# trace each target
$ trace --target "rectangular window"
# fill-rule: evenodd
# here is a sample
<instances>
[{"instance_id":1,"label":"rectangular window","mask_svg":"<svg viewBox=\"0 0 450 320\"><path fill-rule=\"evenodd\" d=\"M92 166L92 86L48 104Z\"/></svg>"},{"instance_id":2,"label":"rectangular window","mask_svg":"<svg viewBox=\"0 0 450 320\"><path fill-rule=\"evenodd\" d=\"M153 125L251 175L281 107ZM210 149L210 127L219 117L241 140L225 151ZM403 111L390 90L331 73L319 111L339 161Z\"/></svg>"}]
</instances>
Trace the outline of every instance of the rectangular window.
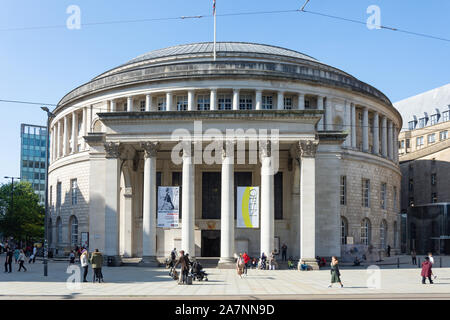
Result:
<instances>
[{"instance_id":1,"label":"rectangular window","mask_svg":"<svg viewBox=\"0 0 450 320\"><path fill-rule=\"evenodd\" d=\"M400 149L404 149L405 147L405 140L401 140L400 143Z\"/></svg>"},{"instance_id":2,"label":"rectangular window","mask_svg":"<svg viewBox=\"0 0 450 320\"><path fill-rule=\"evenodd\" d=\"M431 174L431 185L436 185L436 173L432 173L434 174Z\"/></svg>"},{"instance_id":3,"label":"rectangular window","mask_svg":"<svg viewBox=\"0 0 450 320\"><path fill-rule=\"evenodd\" d=\"M431 202L433 203L437 203L437 193L432 193L431 198Z\"/></svg>"},{"instance_id":4,"label":"rectangular window","mask_svg":"<svg viewBox=\"0 0 450 320\"><path fill-rule=\"evenodd\" d=\"M282 220L283 218L283 176L282 172L278 172L274 177L274 212L275 220Z\"/></svg>"},{"instance_id":5,"label":"rectangular window","mask_svg":"<svg viewBox=\"0 0 450 320\"><path fill-rule=\"evenodd\" d=\"M425 118L420 118L419 121L419 128L423 128L425 125Z\"/></svg>"},{"instance_id":6,"label":"rectangular window","mask_svg":"<svg viewBox=\"0 0 450 320\"><path fill-rule=\"evenodd\" d=\"M218 96L218 110L232 110L232 96L230 95L225 94L221 94L219 95Z\"/></svg>"},{"instance_id":7,"label":"rectangular window","mask_svg":"<svg viewBox=\"0 0 450 320\"><path fill-rule=\"evenodd\" d=\"M387 187L386 183L382 183L381 185L380 200L380 207L385 210L386 208L386 193Z\"/></svg>"},{"instance_id":8,"label":"rectangular window","mask_svg":"<svg viewBox=\"0 0 450 320\"><path fill-rule=\"evenodd\" d=\"M242 110L251 110L252 108L252 95L248 94L243 94L241 95L240 96L240 102L239 109Z\"/></svg>"},{"instance_id":9,"label":"rectangular window","mask_svg":"<svg viewBox=\"0 0 450 320\"><path fill-rule=\"evenodd\" d=\"M363 194L362 201L362 206L365 207L370 207L370 180L368 179L362 179L362 196Z\"/></svg>"},{"instance_id":10,"label":"rectangular window","mask_svg":"<svg viewBox=\"0 0 450 320\"><path fill-rule=\"evenodd\" d=\"M410 148L410 139L406 139L406 148Z\"/></svg>"},{"instance_id":11,"label":"rectangular window","mask_svg":"<svg viewBox=\"0 0 450 320\"><path fill-rule=\"evenodd\" d=\"M291 110L292 108L292 97L288 96L284 97L284 109L287 110Z\"/></svg>"},{"instance_id":12,"label":"rectangular window","mask_svg":"<svg viewBox=\"0 0 450 320\"><path fill-rule=\"evenodd\" d=\"M393 188L393 203L394 211L398 210L397 209L397 188L395 185Z\"/></svg>"},{"instance_id":13,"label":"rectangular window","mask_svg":"<svg viewBox=\"0 0 450 320\"><path fill-rule=\"evenodd\" d=\"M438 115L436 113L435 115L431 115L430 121L430 125L433 125L437 123L437 119Z\"/></svg>"},{"instance_id":14,"label":"rectangular window","mask_svg":"<svg viewBox=\"0 0 450 320\"><path fill-rule=\"evenodd\" d=\"M440 134L440 139L441 141L447 139L448 137L448 132L447 130L445 131L441 131Z\"/></svg>"},{"instance_id":15,"label":"rectangular window","mask_svg":"<svg viewBox=\"0 0 450 320\"><path fill-rule=\"evenodd\" d=\"M61 182L59 182L57 183L56 198L56 206L57 214L59 214L61 209Z\"/></svg>"},{"instance_id":16,"label":"rectangular window","mask_svg":"<svg viewBox=\"0 0 450 320\"><path fill-rule=\"evenodd\" d=\"M414 130L415 126L415 121L411 121L409 122L408 123L408 129L410 130Z\"/></svg>"},{"instance_id":17,"label":"rectangular window","mask_svg":"<svg viewBox=\"0 0 450 320\"><path fill-rule=\"evenodd\" d=\"M273 109L273 96L269 95L266 95L262 96L262 109L264 110L268 110Z\"/></svg>"},{"instance_id":18,"label":"rectangular window","mask_svg":"<svg viewBox=\"0 0 450 320\"><path fill-rule=\"evenodd\" d=\"M72 179L71 182L71 195L72 201L71 199L72 205L76 205L77 203L78 187L77 183L77 179Z\"/></svg>"},{"instance_id":19,"label":"rectangular window","mask_svg":"<svg viewBox=\"0 0 450 320\"><path fill-rule=\"evenodd\" d=\"M305 99L305 103L304 101L305 105L305 109L311 109L311 104L309 99Z\"/></svg>"},{"instance_id":20,"label":"rectangular window","mask_svg":"<svg viewBox=\"0 0 450 320\"><path fill-rule=\"evenodd\" d=\"M435 142L435 134L433 133L434 134L429 134L428 137L428 144L431 144Z\"/></svg>"},{"instance_id":21,"label":"rectangular window","mask_svg":"<svg viewBox=\"0 0 450 320\"><path fill-rule=\"evenodd\" d=\"M140 103L140 110L141 112L145 112L146 101L145 100L141 100Z\"/></svg>"},{"instance_id":22,"label":"rectangular window","mask_svg":"<svg viewBox=\"0 0 450 320\"><path fill-rule=\"evenodd\" d=\"M210 95L198 95L197 98L197 110L203 111L206 110L210 110Z\"/></svg>"},{"instance_id":23,"label":"rectangular window","mask_svg":"<svg viewBox=\"0 0 450 320\"><path fill-rule=\"evenodd\" d=\"M423 136L419 137L417 137L416 140L416 147L419 148L422 146L423 146L424 142L423 140Z\"/></svg>"},{"instance_id":24,"label":"rectangular window","mask_svg":"<svg viewBox=\"0 0 450 320\"><path fill-rule=\"evenodd\" d=\"M442 121L444 122L449 121L450 117L449 118L450 111L446 111L442 113Z\"/></svg>"},{"instance_id":25,"label":"rectangular window","mask_svg":"<svg viewBox=\"0 0 450 320\"><path fill-rule=\"evenodd\" d=\"M176 97L177 105L177 110L180 111L186 111L188 107L188 97L187 95L185 96L178 96Z\"/></svg>"},{"instance_id":26,"label":"rectangular window","mask_svg":"<svg viewBox=\"0 0 450 320\"><path fill-rule=\"evenodd\" d=\"M341 176L340 179L340 204L342 205L346 205L346 176Z\"/></svg>"},{"instance_id":27,"label":"rectangular window","mask_svg":"<svg viewBox=\"0 0 450 320\"><path fill-rule=\"evenodd\" d=\"M166 111L166 98L165 96L163 97L158 97L157 100L158 111Z\"/></svg>"}]
</instances>

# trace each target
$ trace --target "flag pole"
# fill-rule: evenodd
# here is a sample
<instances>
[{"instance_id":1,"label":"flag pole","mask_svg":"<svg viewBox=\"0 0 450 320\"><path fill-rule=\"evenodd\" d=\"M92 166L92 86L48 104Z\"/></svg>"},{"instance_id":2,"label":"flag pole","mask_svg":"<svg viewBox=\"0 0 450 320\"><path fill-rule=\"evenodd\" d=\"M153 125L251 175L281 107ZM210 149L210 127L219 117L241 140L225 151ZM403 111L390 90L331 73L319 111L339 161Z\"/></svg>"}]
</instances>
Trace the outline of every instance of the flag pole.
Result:
<instances>
[{"instance_id":1,"label":"flag pole","mask_svg":"<svg viewBox=\"0 0 450 320\"><path fill-rule=\"evenodd\" d=\"M214 0L213 5L214 21L214 61L216 61L216 1Z\"/></svg>"}]
</instances>

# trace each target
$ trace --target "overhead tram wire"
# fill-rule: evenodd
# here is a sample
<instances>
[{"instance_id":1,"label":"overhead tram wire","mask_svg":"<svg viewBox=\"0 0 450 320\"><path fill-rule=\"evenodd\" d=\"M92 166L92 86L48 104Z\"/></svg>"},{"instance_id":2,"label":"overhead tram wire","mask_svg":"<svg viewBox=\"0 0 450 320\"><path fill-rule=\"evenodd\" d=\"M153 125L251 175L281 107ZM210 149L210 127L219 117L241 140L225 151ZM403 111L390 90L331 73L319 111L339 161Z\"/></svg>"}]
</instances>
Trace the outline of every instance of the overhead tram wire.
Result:
<instances>
[{"instance_id":1,"label":"overhead tram wire","mask_svg":"<svg viewBox=\"0 0 450 320\"><path fill-rule=\"evenodd\" d=\"M358 20L307 10L305 9L306 5L309 1L307 1L304 6L300 9L275 10L269 11L253 11L217 14L215 15L223 17L238 16L251 15L274 14L297 13L306 13L314 15L347 22L363 25L367 22ZM85 27L89 26L106 25L135 23L177 20L212 18L213 14L207 14L205 15L199 15L183 16L159 18L136 19L132 20L118 20L112 21L84 23L80 25ZM379 28L425 38L442 41L450 42L450 39L423 33L406 30L388 26L378 25ZM20 31L46 29L66 28L66 25L55 25L53 26L20 27L14 28L8 28L0 29L0 32L9 31Z\"/></svg>"},{"instance_id":2,"label":"overhead tram wire","mask_svg":"<svg viewBox=\"0 0 450 320\"><path fill-rule=\"evenodd\" d=\"M0 102L14 103L23 104L46 106L57 106L57 104L42 103L38 102L34 102L15 100L8 100L0 99ZM435 131L437 130L432 128L426 127L422 127L424 128L417 128L413 130L424 130ZM93 107L92 106L92 110L100 111L105 112L109 112L103 108ZM348 125L340 124L341 127L353 127L352 125ZM402 128L399 129L404 130L410 131L410 129L406 127ZM361 125L359 126L354 126L357 128L363 128L366 126ZM114 111L117 112L129 112L127 111ZM367 128L371 128L370 124ZM313 109L311 110L315 110L317 109ZM272 109L275 110L277 109ZM295 110L297 109L292 109ZM140 111L135 111L138 112Z\"/></svg>"}]
</instances>

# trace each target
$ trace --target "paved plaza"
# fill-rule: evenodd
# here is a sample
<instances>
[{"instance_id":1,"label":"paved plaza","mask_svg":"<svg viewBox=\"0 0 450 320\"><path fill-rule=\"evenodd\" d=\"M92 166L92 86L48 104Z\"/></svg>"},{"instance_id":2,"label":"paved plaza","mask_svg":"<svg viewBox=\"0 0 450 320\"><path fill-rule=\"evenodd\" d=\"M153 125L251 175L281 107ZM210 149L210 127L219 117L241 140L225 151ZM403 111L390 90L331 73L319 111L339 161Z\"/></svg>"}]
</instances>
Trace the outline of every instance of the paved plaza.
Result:
<instances>
[{"instance_id":1,"label":"paved plaza","mask_svg":"<svg viewBox=\"0 0 450 320\"><path fill-rule=\"evenodd\" d=\"M42 261L36 261L35 265L26 263L27 272L17 272L18 265L13 264L13 273L0 272L0 299L147 299L335 299L339 298L356 299L450 299L450 267L434 268L434 273L438 276L433 285L421 285L420 269L405 263L398 269L396 265L381 265L379 288L368 288L377 285L376 273L368 273L367 268L342 267L341 271L344 288L340 288L337 284L332 288L328 288L330 273L328 268L318 271L300 272L296 270L249 270L248 275L240 279L235 270L222 270L214 268L205 268L210 281L194 282L192 286L180 286L168 276L168 268L151 268L127 266L123 267L104 267L103 272L106 283L81 283L79 288L68 287L66 281L72 274L66 274L68 263L50 261L48 270L49 276L44 278ZM92 269L89 269L88 279L92 281ZM0 259L3 268L4 255Z\"/></svg>"}]
</instances>

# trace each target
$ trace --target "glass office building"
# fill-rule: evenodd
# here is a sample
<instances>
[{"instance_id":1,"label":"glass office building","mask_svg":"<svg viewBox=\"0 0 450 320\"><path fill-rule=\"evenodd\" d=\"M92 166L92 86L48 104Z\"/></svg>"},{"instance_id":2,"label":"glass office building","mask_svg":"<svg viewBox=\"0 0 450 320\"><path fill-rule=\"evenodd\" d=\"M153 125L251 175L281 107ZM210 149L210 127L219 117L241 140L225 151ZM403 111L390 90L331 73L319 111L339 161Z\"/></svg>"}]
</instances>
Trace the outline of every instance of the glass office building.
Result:
<instances>
[{"instance_id":1,"label":"glass office building","mask_svg":"<svg viewBox=\"0 0 450 320\"><path fill-rule=\"evenodd\" d=\"M21 124L21 149L20 172L21 181L27 181L31 183L34 190L39 196L41 205L45 203L45 186L46 172L45 168L46 154L46 141L47 129L45 126L41 126L25 124Z\"/></svg>"}]
</instances>

